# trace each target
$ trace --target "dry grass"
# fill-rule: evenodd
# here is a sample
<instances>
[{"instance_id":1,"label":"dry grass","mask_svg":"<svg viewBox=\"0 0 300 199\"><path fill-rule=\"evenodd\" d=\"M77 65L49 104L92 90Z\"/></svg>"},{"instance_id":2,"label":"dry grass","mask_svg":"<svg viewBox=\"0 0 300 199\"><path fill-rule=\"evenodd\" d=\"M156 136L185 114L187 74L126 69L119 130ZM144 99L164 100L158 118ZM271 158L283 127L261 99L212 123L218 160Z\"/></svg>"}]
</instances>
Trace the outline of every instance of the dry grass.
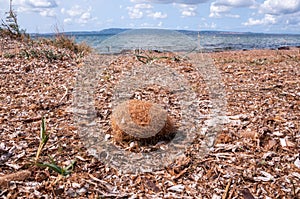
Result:
<instances>
[{"instance_id":1,"label":"dry grass","mask_svg":"<svg viewBox=\"0 0 300 199\"><path fill-rule=\"evenodd\" d=\"M85 55L91 52L91 47L89 46L85 43L77 43L75 42L75 38L70 37L66 36L63 34L57 34L53 40L51 42L55 47L60 48L64 48L68 49L76 54L80 54L84 56Z\"/></svg>"},{"instance_id":2,"label":"dry grass","mask_svg":"<svg viewBox=\"0 0 300 199\"><path fill-rule=\"evenodd\" d=\"M22 33L18 34L15 34L10 31L9 30L4 28L0 28L0 37L8 37L14 40L18 40L23 42L27 42L31 39L30 38L29 34L25 33L25 32L21 34Z\"/></svg>"}]
</instances>

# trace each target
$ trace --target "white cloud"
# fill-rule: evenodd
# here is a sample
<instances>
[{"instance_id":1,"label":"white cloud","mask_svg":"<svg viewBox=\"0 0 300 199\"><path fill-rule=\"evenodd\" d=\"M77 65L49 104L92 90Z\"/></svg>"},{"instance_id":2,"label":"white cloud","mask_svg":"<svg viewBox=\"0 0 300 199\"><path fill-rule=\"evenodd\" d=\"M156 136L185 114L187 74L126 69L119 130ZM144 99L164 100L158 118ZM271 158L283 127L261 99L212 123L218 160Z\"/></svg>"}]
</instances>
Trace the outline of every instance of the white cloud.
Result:
<instances>
[{"instance_id":1,"label":"white cloud","mask_svg":"<svg viewBox=\"0 0 300 199\"><path fill-rule=\"evenodd\" d=\"M255 18L249 18L248 21L244 22L243 25L248 26L257 26L261 25L272 26L282 29L287 29L292 28L298 31L298 27L300 26L300 1L298 0L266 0L258 7L258 11L256 14L257 16L256 20Z\"/></svg>"},{"instance_id":2,"label":"white cloud","mask_svg":"<svg viewBox=\"0 0 300 199\"><path fill-rule=\"evenodd\" d=\"M159 11L154 12L152 11L153 7L153 6L149 4L141 3L142 4L137 4L133 6L127 7L129 18L134 19L139 19L145 17L144 13L148 14L146 16L155 19L162 19L168 17L166 16L168 15L161 12L157 12Z\"/></svg>"},{"instance_id":3,"label":"white cloud","mask_svg":"<svg viewBox=\"0 0 300 199\"><path fill-rule=\"evenodd\" d=\"M237 18L241 17L239 15L235 15L230 13L232 9L236 8L240 8L245 7L253 8L258 4L254 1L256 0L218 0L214 2L213 1L210 7L210 13L209 17L220 17L224 16L233 18Z\"/></svg>"},{"instance_id":4,"label":"white cloud","mask_svg":"<svg viewBox=\"0 0 300 199\"><path fill-rule=\"evenodd\" d=\"M67 10L65 10L65 13L72 17L79 16L84 13L84 10L78 5L74 5L76 6L71 7L71 9Z\"/></svg>"},{"instance_id":5,"label":"white cloud","mask_svg":"<svg viewBox=\"0 0 300 199\"><path fill-rule=\"evenodd\" d=\"M149 27L154 27L154 25L146 22L139 25L142 27L146 27L151 28Z\"/></svg>"},{"instance_id":6,"label":"white cloud","mask_svg":"<svg viewBox=\"0 0 300 199\"><path fill-rule=\"evenodd\" d=\"M17 12L32 12L39 13L41 16L52 17L56 16L54 9L55 8L58 6L55 0L15 0L14 2L13 0L13 5L17 8Z\"/></svg>"},{"instance_id":7,"label":"white cloud","mask_svg":"<svg viewBox=\"0 0 300 199\"><path fill-rule=\"evenodd\" d=\"M196 14L196 13L191 11L185 10L183 11L182 12L182 16L189 17L197 15Z\"/></svg>"},{"instance_id":8,"label":"white cloud","mask_svg":"<svg viewBox=\"0 0 300 199\"><path fill-rule=\"evenodd\" d=\"M211 29L216 29L217 27L217 25L216 24L212 22L209 26Z\"/></svg>"},{"instance_id":9,"label":"white cloud","mask_svg":"<svg viewBox=\"0 0 300 199\"><path fill-rule=\"evenodd\" d=\"M19 10L26 11L33 11L33 12L37 10L37 9L50 8L54 8L58 6L55 0L36 0L38 1L32 0L15 0L14 2L13 0L13 5L15 5L17 6Z\"/></svg>"},{"instance_id":10,"label":"white cloud","mask_svg":"<svg viewBox=\"0 0 300 199\"><path fill-rule=\"evenodd\" d=\"M145 22L141 24L138 26L145 28L149 28L162 27L163 25L163 23L161 22L157 23L157 24Z\"/></svg>"},{"instance_id":11,"label":"white cloud","mask_svg":"<svg viewBox=\"0 0 300 199\"><path fill-rule=\"evenodd\" d=\"M83 24L88 23L91 18L91 14L88 12L86 12L82 14L79 19L79 23Z\"/></svg>"},{"instance_id":12,"label":"white cloud","mask_svg":"<svg viewBox=\"0 0 300 199\"><path fill-rule=\"evenodd\" d=\"M181 13L182 18L183 17L189 17L194 16L198 13L196 13L197 7L196 5L192 5L180 4L176 4L176 7L177 5Z\"/></svg>"},{"instance_id":13,"label":"white cloud","mask_svg":"<svg viewBox=\"0 0 300 199\"><path fill-rule=\"evenodd\" d=\"M32 7L45 8L50 8L57 7L57 4L55 0L23 0L21 1L28 5Z\"/></svg>"},{"instance_id":14,"label":"white cloud","mask_svg":"<svg viewBox=\"0 0 300 199\"><path fill-rule=\"evenodd\" d=\"M254 5L255 4L256 4L255 0L218 0L215 2L214 3L218 5L222 5L230 7L250 7Z\"/></svg>"},{"instance_id":15,"label":"white cloud","mask_svg":"<svg viewBox=\"0 0 300 199\"><path fill-rule=\"evenodd\" d=\"M139 9L150 9L154 7L149 4L136 4L134 7L134 8Z\"/></svg>"},{"instance_id":16,"label":"white cloud","mask_svg":"<svg viewBox=\"0 0 300 199\"><path fill-rule=\"evenodd\" d=\"M128 11L129 18L134 19L138 19L142 18L144 14L143 13L141 10L133 7L127 7L127 8L129 12Z\"/></svg>"},{"instance_id":17,"label":"white cloud","mask_svg":"<svg viewBox=\"0 0 300 199\"><path fill-rule=\"evenodd\" d=\"M144 16L144 12L141 10L148 10L153 8L150 4L146 4L142 3L141 4L137 4L132 7L131 6L127 7L129 18L134 19L139 19L143 17Z\"/></svg>"},{"instance_id":18,"label":"white cloud","mask_svg":"<svg viewBox=\"0 0 300 199\"><path fill-rule=\"evenodd\" d=\"M40 15L46 17L55 17L56 15L55 11L51 9L46 9L48 10L44 10L40 12Z\"/></svg>"},{"instance_id":19,"label":"white cloud","mask_svg":"<svg viewBox=\"0 0 300 199\"><path fill-rule=\"evenodd\" d=\"M61 11L62 14L66 14L68 17L64 19L64 22L68 24L69 24L72 22L78 23L81 24L86 24L97 19L98 18L94 18L91 16L91 12L92 8L90 7L86 8L82 8L84 7L78 5L74 5L69 9L62 8Z\"/></svg>"},{"instance_id":20,"label":"white cloud","mask_svg":"<svg viewBox=\"0 0 300 199\"><path fill-rule=\"evenodd\" d=\"M163 14L162 12L152 12L147 15L147 16L152 18L155 19L160 19L167 18L167 14Z\"/></svg>"},{"instance_id":21,"label":"white cloud","mask_svg":"<svg viewBox=\"0 0 300 199\"><path fill-rule=\"evenodd\" d=\"M233 18L237 19L241 17L240 15L236 14L227 13L226 15L225 13L225 17Z\"/></svg>"},{"instance_id":22,"label":"white cloud","mask_svg":"<svg viewBox=\"0 0 300 199\"><path fill-rule=\"evenodd\" d=\"M189 4L198 4L207 2L210 0L130 0L131 2L136 3L150 3L167 4L172 3Z\"/></svg>"},{"instance_id":23,"label":"white cloud","mask_svg":"<svg viewBox=\"0 0 300 199\"><path fill-rule=\"evenodd\" d=\"M199 26L200 29L216 29L217 27L217 26L214 22L208 23L210 22L203 22L205 23L201 23Z\"/></svg>"},{"instance_id":24,"label":"white cloud","mask_svg":"<svg viewBox=\"0 0 300 199\"><path fill-rule=\"evenodd\" d=\"M168 18L167 14L157 11L153 11L153 6L147 3L171 3L179 9L182 17L189 17L194 16L196 15L197 5L191 5L197 2L204 2L207 0L197 1L196 0L190 1L184 1L186 3L173 3L176 2L184 2L182 1L184 0L178 1L180 0L173 1L175 0L131 0L131 2L136 3L138 3L137 4L133 6L127 7L129 17L132 19L139 19L144 17L146 12L146 16L155 19L159 19Z\"/></svg>"},{"instance_id":25,"label":"white cloud","mask_svg":"<svg viewBox=\"0 0 300 199\"><path fill-rule=\"evenodd\" d=\"M247 22L246 22L242 24L246 26L261 25L273 25L277 23L277 20L273 15L267 14L263 17L265 18L259 19L257 19L249 18Z\"/></svg>"},{"instance_id":26,"label":"white cloud","mask_svg":"<svg viewBox=\"0 0 300 199\"><path fill-rule=\"evenodd\" d=\"M71 18L65 18L64 21L65 24L71 24L72 20Z\"/></svg>"},{"instance_id":27,"label":"white cloud","mask_svg":"<svg viewBox=\"0 0 300 199\"><path fill-rule=\"evenodd\" d=\"M210 13L209 17L221 17L222 14L227 13L232 9L230 7L223 5L219 5L215 3L217 2L213 2L210 7Z\"/></svg>"},{"instance_id":28,"label":"white cloud","mask_svg":"<svg viewBox=\"0 0 300 199\"><path fill-rule=\"evenodd\" d=\"M300 1L298 0L265 0L261 7L261 12L263 13L275 15L288 14L294 13L300 11Z\"/></svg>"}]
</instances>

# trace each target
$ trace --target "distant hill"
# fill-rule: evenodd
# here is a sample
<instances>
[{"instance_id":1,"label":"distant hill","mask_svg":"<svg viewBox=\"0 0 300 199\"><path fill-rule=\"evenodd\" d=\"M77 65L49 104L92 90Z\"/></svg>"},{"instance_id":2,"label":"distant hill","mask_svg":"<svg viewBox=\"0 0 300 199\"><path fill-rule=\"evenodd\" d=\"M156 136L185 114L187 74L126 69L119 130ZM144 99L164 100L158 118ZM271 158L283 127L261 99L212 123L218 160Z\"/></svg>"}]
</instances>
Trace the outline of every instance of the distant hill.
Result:
<instances>
[{"instance_id":1,"label":"distant hill","mask_svg":"<svg viewBox=\"0 0 300 199\"><path fill-rule=\"evenodd\" d=\"M221 35L228 34L253 34L255 33L247 32L240 32L222 31L203 31L185 30L173 30L188 35L194 35L200 33L202 35L212 35L223 34ZM130 30L134 30L132 29L114 28L110 28L108 29L104 29L96 33L101 34L112 34L112 35L121 33L122 32ZM257 34L256 32L255 34Z\"/></svg>"},{"instance_id":2,"label":"distant hill","mask_svg":"<svg viewBox=\"0 0 300 199\"><path fill-rule=\"evenodd\" d=\"M105 29L97 31L80 31L66 32L60 33L70 36L77 36L96 35L115 35L125 31L131 30L135 30L134 29L122 28L108 28L110 29ZM222 31L204 31L184 30L175 30L173 31L177 31L186 35L198 35L196 34L205 35L249 35L253 34L260 35L278 35L276 34L259 33L247 32L242 32ZM53 36L56 34L54 33L48 33L44 34L30 34L33 36L43 36L41 37Z\"/></svg>"},{"instance_id":3,"label":"distant hill","mask_svg":"<svg viewBox=\"0 0 300 199\"><path fill-rule=\"evenodd\" d=\"M111 28L109 29L104 29L98 32L100 34L118 34L125 31L132 30L130 29L116 28Z\"/></svg>"}]
</instances>

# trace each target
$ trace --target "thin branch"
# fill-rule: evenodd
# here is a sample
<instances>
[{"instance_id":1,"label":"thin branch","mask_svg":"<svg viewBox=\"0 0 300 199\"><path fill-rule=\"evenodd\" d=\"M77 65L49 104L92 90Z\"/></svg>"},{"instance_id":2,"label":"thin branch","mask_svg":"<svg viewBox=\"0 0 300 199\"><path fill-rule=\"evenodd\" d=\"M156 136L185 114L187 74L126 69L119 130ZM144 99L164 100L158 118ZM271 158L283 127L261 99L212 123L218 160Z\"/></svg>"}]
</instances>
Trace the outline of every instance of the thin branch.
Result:
<instances>
[{"instance_id":1,"label":"thin branch","mask_svg":"<svg viewBox=\"0 0 300 199\"><path fill-rule=\"evenodd\" d=\"M63 99L67 96L68 92L68 88L66 86L62 85L62 86L65 90L65 92L63 96L59 101L59 103L61 103Z\"/></svg>"}]
</instances>

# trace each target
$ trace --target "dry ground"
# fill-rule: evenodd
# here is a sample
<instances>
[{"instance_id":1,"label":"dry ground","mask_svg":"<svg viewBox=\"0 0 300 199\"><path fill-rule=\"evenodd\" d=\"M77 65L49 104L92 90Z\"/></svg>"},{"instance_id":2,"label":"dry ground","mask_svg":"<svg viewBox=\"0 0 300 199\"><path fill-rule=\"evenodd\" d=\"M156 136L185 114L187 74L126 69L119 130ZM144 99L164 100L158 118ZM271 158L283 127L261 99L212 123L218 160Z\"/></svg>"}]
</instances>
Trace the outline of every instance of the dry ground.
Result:
<instances>
[{"instance_id":1,"label":"dry ground","mask_svg":"<svg viewBox=\"0 0 300 199\"><path fill-rule=\"evenodd\" d=\"M76 74L83 65L82 60L66 49L58 49L45 44L29 43L15 41L0 37L0 198L168 198L281 198L300 198L300 54L299 49L278 50L229 51L210 54L223 79L227 96L227 114L231 122L225 125L218 136L213 150L202 158L191 155L184 159L179 160L159 171L137 175L121 173L114 169L104 165L102 161L88 154L80 137L71 110ZM76 164L70 175L60 178L57 173L49 169L32 165L39 143L40 122L44 115L47 119L47 130L52 133L39 161L50 162L50 155L59 166L66 166L76 159ZM123 65L140 62L135 57L127 55L110 65L108 72L120 73ZM117 81L116 75L109 75L102 85L113 85L112 81ZM108 122L110 111L100 105L106 101L97 103L97 108L105 110ZM170 66L181 65L179 60L168 60ZM107 93L106 97L110 97L109 92L113 89L106 86L102 93ZM195 71L188 69L182 72L187 76Z\"/></svg>"}]
</instances>

